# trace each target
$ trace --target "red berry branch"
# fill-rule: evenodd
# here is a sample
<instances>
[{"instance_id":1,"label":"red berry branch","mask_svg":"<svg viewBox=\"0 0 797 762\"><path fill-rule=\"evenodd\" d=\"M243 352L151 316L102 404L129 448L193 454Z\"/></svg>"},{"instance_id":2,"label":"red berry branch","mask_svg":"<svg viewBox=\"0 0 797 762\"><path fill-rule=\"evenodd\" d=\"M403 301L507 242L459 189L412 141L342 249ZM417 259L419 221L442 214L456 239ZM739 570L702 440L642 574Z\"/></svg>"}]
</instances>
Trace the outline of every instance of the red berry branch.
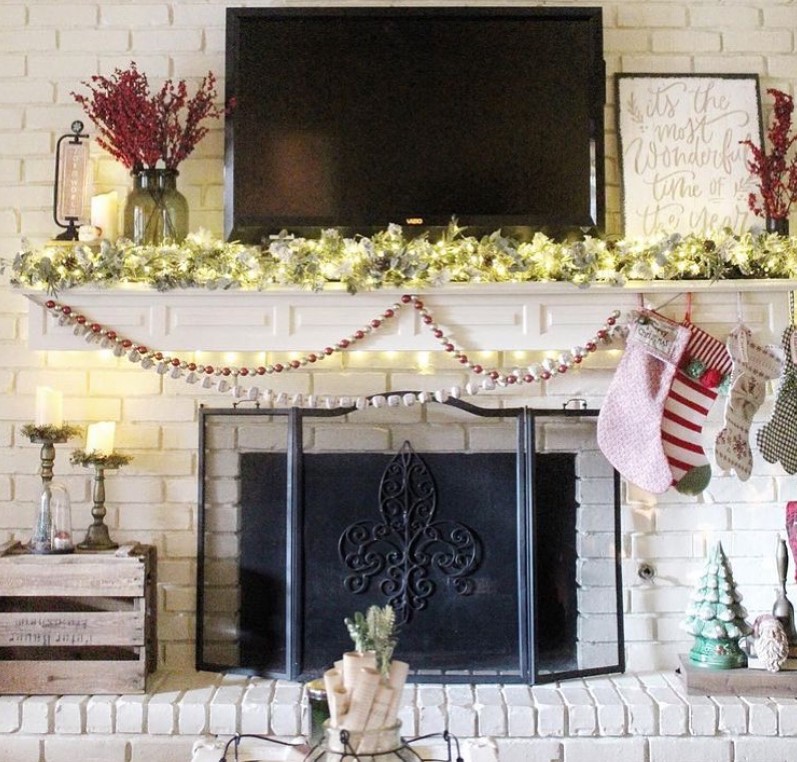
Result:
<instances>
[{"instance_id":1,"label":"red berry branch","mask_svg":"<svg viewBox=\"0 0 797 762\"><path fill-rule=\"evenodd\" d=\"M750 150L752 157L747 163L748 170L758 178L759 193L750 193L748 199L749 207L756 215L773 219L785 219L789 214L791 206L797 199L797 155L791 151L797 142L797 135L791 133L794 104L793 97L777 89L768 89L767 93L774 97L773 117L767 135L770 149L768 154L762 146L757 146L749 139L740 142Z\"/></svg>"},{"instance_id":2,"label":"red berry branch","mask_svg":"<svg viewBox=\"0 0 797 762\"><path fill-rule=\"evenodd\" d=\"M90 95L71 93L98 129L98 143L115 158L132 171L155 167L160 161L168 169L175 169L194 149L209 131L206 120L219 118L231 111L234 106L232 98L225 107L216 104L217 94L215 76L210 72L203 79L195 94L189 98L186 82L182 80L175 84L171 79L166 81L157 93L152 94L147 76L139 71L133 61L127 70L116 69L110 77L97 75L83 83L90 91Z\"/></svg>"}]
</instances>

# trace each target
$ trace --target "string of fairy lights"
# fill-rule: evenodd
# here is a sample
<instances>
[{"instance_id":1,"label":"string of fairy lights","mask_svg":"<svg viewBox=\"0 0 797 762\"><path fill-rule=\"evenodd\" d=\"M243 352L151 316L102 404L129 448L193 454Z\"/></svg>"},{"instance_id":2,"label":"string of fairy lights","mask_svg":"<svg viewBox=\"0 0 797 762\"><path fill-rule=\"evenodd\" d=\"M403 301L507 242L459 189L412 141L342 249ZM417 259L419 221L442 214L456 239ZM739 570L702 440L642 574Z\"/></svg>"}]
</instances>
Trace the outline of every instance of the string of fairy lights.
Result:
<instances>
[{"instance_id":1,"label":"string of fairy lights","mask_svg":"<svg viewBox=\"0 0 797 762\"><path fill-rule=\"evenodd\" d=\"M400 226L394 224L370 237L345 237L336 229L325 230L316 238L301 238L282 233L256 246L219 240L203 230L192 234L179 244L135 245L127 239L63 246L50 244L37 248L25 243L12 261L0 260L0 269L9 271L13 285L43 290L53 294L78 286L144 285L161 291L177 288L264 290L276 286L320 290L333 284L354 293L388 287L412 291L455 283L522 283L560 281L585 286L595 283L623 285L629 281L797 278L797 238L752 230L739 235L723 229L707 236L670 234L640 238L584 237L580 240L556 241L539 232L523 243L504 236L498 231L483 237L470 236L454 224L435 242L424 236L408 237Z\"/></svg>"}]
</instances>

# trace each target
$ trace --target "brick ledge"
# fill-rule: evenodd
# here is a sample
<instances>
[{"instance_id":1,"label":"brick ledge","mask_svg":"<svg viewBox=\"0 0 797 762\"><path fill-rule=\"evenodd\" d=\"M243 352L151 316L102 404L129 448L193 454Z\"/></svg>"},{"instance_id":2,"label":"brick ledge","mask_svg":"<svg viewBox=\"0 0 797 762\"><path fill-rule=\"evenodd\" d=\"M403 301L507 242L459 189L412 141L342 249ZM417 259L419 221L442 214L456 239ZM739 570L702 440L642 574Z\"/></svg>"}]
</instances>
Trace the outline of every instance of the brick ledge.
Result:
<instances>
[{"instance_id":1,"label":"brick ledge","mask_svg":"<svg viewBox=\"0 0 797 762\"><path fill-rule=\"evenodd\" d=\"M546 686L504 685L408 685L400 718L405 736L437 732L446 727L459 738L488 737L495 739L529 738L720 737L734 736L797 737L797 697L688 696L675 672L651 672L567 681ZM152 738L222 736L247 733L292 737L305 733L309 723L301 684L253 677L194 672L190 673L158 673L151 677L146 695L0 696L0 734L4 744L8 735L105 736L124 733Z\"/></svg>"}]
</instances>

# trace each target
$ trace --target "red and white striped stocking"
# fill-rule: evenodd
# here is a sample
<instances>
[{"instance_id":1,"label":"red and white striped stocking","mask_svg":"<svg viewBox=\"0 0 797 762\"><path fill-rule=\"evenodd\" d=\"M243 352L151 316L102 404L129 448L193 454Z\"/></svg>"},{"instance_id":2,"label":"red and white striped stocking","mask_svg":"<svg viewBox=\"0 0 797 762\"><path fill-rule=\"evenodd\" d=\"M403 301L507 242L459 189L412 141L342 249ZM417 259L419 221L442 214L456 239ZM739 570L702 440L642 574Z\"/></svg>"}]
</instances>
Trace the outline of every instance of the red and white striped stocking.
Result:
<instances>
[{"instance_id":1,"label":"red and white striped stocking","mask_svg":"<svg viewBox=\"0 0 797 762\"><path fill-rule=\"evenodd\" d=\"M691 335L681 363L676 371L669 393L665 402L662 423L662 436L663 448L673 476L673 485L680 492L687 494L698 494L706 488L711 478L711 467L702 446L702 431L708 414L718 394L717 388L732 368L732 359L724 344L693 324L686 322Z\"/></svg>"}]
</instances>

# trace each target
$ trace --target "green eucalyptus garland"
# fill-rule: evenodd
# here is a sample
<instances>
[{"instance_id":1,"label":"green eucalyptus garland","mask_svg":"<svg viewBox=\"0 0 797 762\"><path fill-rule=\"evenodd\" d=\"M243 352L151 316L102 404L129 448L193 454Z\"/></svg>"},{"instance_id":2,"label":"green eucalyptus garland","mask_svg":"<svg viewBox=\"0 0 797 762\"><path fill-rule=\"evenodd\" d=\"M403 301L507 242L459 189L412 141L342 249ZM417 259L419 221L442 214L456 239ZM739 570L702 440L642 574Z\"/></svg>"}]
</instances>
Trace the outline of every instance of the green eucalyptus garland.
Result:
<instances>
[{"instance_id":1,"label":"green eucalyptus garland","mask_svg":"<svg viewBox=\"0 0 797 762\"><path fill-rule=\"evenodd\" d=\"M97 244L53 245L35 248L25 243L12 262L0 260L0 269L10 271L12 285L55 292L79 286L143 285L162 291L180 288L261 290L277 286L321 290L328 284L342 284L351 293L387 287L406 288L438 287L448 283L569 282L583 287L595 283L622 285L627 281L797 278L797 238L752 231L738 236L725 229L709 236L671 234L637 239L585 237L560 243L540 233L523 242L502 235L500 231L481 237L470 236L453 222L438 241L425 236L407 237L401 227L394 224L372 236L343 237L337 229L323 230L318 238L309 239L280 234L257 246L220 240L203 231L191 235L181 244L138 246L125 239Z\"/></svg>"}]
</instances>

